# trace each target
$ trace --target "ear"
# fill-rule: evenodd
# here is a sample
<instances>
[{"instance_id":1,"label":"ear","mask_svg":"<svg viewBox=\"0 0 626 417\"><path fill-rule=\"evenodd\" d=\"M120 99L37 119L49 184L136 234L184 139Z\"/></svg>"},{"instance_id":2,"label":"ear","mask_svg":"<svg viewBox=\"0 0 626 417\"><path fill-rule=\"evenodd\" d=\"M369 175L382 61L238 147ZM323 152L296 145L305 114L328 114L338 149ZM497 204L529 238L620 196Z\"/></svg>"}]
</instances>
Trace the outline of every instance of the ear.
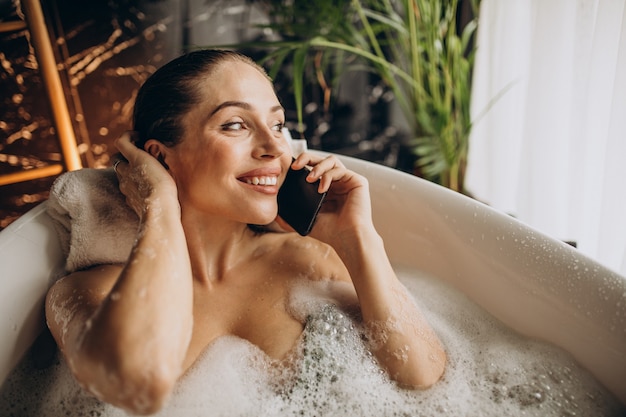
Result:
<instances>
[{"instance_id":1,"label":"ear","mask_svg":"<svg viewBox=\"0 0 626 417\"><path fill-rule=\"evenodd\" d=\"M167 153L167 147L162 143L153 139L147 140L144 146L144 150L149 153L159 161L163 165L165 169L169 170L169 167L165 161Z\"/></svg>"}]
</instances>

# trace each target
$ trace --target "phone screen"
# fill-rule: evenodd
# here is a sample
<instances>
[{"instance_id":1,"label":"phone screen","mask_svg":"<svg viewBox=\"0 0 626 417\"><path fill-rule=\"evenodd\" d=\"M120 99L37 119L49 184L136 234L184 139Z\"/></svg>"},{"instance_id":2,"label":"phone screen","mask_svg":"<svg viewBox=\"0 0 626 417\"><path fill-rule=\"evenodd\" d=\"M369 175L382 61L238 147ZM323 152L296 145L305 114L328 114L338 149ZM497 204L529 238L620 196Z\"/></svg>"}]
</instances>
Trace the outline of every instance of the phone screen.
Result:
<instances>
[{"instance_id":1,"label":"phone screen","mask_svg":"<svg viewBox=\"0 0 626 417\"><path fill-rule=\"evenodd\" d=\"M304 236L309 235L326 194L317 192L319 181L312 183L307 182L306 178L309 172L306 168L299 170L294 170L290 167L285 180L278 193L278 213L281 218L297 231L300 235Z\"/></svg>"}]
</instances>

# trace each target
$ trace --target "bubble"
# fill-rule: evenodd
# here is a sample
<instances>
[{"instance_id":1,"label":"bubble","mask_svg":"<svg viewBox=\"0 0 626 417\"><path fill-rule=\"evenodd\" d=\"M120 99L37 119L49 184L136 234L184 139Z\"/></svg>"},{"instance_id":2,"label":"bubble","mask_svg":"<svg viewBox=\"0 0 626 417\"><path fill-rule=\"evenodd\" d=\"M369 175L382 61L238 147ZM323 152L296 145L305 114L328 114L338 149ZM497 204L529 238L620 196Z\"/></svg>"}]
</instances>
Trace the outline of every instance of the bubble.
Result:
<instances>
[{"instance_id":1,"label":"bubble","mask_svg":"<svg viewBox=\"0 0 626 417\"><path fill-rule=\"evenodd\" d=\"M351 287L344 283L303 281L293 288L289 301L289 312L306 323L305 329L292 351L281 361L271 359L261 350L245 340L232 336L224 336L214 341L179 382L166 407L154 415L183 417L192 416L348 416L371 417L461 415L500 416L504 415L547 416L589 415L616 416L624 415L625 407L574 361L570 355L554 346L520 336L470 301L466 296L441 282L416 272L399 270L400 277L444 344L448 355L448 366L441 381L428 390L406 390L398 387L379 366L364 340L365 333L354 310L348 307L355 302ZM8 379L0 392L0 415L127 416L122 410L103 403L87 393L75 382L60 355L55 364L44 370L33 369L32 361L24 360Z\"/></svg>"}]
</instances>

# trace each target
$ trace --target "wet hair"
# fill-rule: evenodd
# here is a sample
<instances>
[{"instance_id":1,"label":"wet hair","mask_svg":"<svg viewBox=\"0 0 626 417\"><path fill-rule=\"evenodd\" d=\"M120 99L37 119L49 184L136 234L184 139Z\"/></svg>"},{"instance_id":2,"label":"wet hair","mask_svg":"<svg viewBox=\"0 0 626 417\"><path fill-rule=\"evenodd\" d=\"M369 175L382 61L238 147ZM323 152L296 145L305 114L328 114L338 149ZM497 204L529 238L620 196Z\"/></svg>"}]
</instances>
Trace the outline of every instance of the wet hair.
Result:
<instances>
[{"instance_id":1,"label":"wet hair","mask_svg":"<svg viewBox=\"0 0 626 417\"><path fill-rule=\"evenodd\" d=\"M219 66L229 61L246 63L256 68L271 81L263 68L247 56L233 50L203 49L187 53L167 63L150 76L140 88L135 101L133 116L133 129L135 133L134 141L136 146L143 149L147 139L155 139L168 146L173 146L180 142L183 135L182 118L196 105L202 100L199 84L212 75Z\"/></svg>"}]
</instances>

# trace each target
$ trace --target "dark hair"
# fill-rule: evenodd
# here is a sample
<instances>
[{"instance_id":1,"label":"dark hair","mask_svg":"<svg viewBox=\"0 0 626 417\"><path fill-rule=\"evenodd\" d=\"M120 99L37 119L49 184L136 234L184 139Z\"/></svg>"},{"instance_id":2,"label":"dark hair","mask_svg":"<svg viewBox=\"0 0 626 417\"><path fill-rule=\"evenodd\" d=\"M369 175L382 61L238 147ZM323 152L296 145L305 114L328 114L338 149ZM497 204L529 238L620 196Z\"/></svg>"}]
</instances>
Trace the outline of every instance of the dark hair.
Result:
<instances>
[{"instance_id":1,"label":"dark hair","mask_svg":"<svg viewBox=\"0 0 626 417\"><path fill-rule=\"evenodd\" d=\"M256 68L267 77L266 71L249 57L238 52L230 50L204 49L187 53L169 62L160 68L148 78L139 90L135 102L133 116L133 129L135 133L135 145L142 149L148 139L155 139L168 146L176 145L180 140L183 134L181 123L182 117L201 100L198 86L206 77L211 75L219 65L227 61L235 61L247 63Z\"/></svg>"}]
</instances>

